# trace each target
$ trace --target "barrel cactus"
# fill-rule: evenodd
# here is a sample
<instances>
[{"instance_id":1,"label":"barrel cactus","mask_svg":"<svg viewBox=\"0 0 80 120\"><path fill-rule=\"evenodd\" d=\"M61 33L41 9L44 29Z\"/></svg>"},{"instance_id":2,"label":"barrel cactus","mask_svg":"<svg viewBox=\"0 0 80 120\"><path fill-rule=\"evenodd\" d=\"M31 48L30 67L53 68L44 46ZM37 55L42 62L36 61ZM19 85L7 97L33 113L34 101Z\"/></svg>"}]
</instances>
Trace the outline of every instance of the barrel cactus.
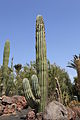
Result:
<instances>
[{"instance_id":1,"label":"barrel cactus","mask_svg":"<svg viewBox=\"0 0 80 120\"><path fill-rule=\"evenodd\" d=\"M2 88L2 95L5 94L6 88L6 83L7 73L9 60L10 50L10 43L8 39L5 43L4 49L3 60L3 68L2 72L3 76L2 83L3 87Z\"/></svg>"},{"instance_id":2,"label":"barrel cactus","mask_svg":"<svg viewBox=\"0 0 80 120\"><path fill-rule=\"evenodd\" d=\"M39 111L43 112L45 108L47 101L47 85L48 81L46 80L48 80L47 65L46 49L46 45L45 34L45 30L43 18L42 16L38 15L36 21L36 64L37 76L32 76L32 89L31 91L31 87L29 83L28 79L25 78L23 81L23 85L25 93L26 98L29 102L30 104L30 102L34 104L33 105L37 104L38 108ZM39 81L39 85L38 83Z\"/></svg>"}]
</instances>

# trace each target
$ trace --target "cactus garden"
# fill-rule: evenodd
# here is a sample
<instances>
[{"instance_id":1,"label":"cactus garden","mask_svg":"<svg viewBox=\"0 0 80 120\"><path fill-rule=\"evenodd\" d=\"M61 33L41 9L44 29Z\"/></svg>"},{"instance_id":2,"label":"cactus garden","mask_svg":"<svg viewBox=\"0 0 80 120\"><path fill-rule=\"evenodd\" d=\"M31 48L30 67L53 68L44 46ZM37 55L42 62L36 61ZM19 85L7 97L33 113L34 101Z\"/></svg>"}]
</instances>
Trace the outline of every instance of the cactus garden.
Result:
<instances>
[{"instance_id":1,"label":"cactus garden","mask_svg":"<svg viewBox=\"0 0 80 120\"><path fill-rule=\"evenodd\" d=\"M39 15L36 18L36 24L35 45L35 49L36 57L34 61L30 61L30 64L21 65L20 63L14 64L14 58L13 56L10 61L10 50L11 49L10 44L10 39L5 42L3 54L3 63L0 67L0 116L1 116L0 120L5 120L5 115L9 114L9 115L6 119L7 120L11 119L11 120L15 119L38 120L79 120L80 118L80 55L75 55L73 59L65 66L76 69L77 75L74 79L74 84L72 83L68 74L65 69L62 68L55 63L51 64L47 57L47 50L45 32L45 27L44 23L43 16ZM9 65L9 60L10 62L11 60L11 65ZM11 116L12 115L15 117L11 118ZM17 118L14 116L18 115L18 117ZM23 115L25 114L26 116Z\"/></svg>"}]
</instances>

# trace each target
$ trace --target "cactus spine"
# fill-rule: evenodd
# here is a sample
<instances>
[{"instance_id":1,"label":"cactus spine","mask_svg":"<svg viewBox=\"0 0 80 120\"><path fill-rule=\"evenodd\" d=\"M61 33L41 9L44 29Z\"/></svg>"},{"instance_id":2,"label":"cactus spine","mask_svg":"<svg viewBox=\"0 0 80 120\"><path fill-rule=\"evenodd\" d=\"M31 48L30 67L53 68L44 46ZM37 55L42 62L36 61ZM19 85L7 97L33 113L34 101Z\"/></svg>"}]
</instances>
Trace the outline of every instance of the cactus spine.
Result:
<instances>
[{"instance_id":1,"label":"cactus spine","mask_svg":"<svg viewBox=\"0 0 80 120\"><path fill-rule=\"evenodd\" d=\"M7 73L9 60L10 50L10 43L8 39L5 43L4 49L3 60L3 78L2 82L3 86L2 91L2 95L4 95L6 90L6 83Z\"/></svg>"},{"instance_id":2,"label":"cactus spine","mask_svg":"<svg viewBox=\"0 0 80 120\"><path fill-rule=\"evenodd\" d=\"M46 45L45 34L45 30L43 18L42 16L37 16L36 23L36 63L37 67L36 65L37 70L37 74L39 81L40 88L41 94L41 100L40 107L40 111L44 111L47 101L47 81L48 83L47 78L48 80L47 75L47 64L46 49Z\"/></svg>"}]
</instances>

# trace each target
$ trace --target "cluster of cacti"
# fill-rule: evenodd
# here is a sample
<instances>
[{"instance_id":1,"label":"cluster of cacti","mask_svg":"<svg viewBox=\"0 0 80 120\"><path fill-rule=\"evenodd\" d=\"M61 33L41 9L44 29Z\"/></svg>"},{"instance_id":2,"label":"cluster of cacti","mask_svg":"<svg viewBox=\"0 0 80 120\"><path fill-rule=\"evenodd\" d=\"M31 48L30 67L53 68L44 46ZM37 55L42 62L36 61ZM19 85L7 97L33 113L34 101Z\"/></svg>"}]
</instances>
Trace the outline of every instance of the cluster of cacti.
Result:
<instances>
[{"instance_id":1,"label":"cluster of cacti","mask_svg":"<svg viewBox=\"0 0 80 120\"><path fill-rule=\"evenodd\" d=\"M23 88L24 88L25 96L29 105L33 108L36 106L36 108L39 106L40 103L40 88L38 83L38 79L36 75L32 75L31 80L32 80L32 86L30 85L29 80L26 78L23 79ZM32 88L31 87L32 87Z\"/></svg>"},{"instance_id":2,"label":"cluster of cacti","mask_svg":"<svg viewBox=\"0 0 80 120\"><path fill-rule=\"evenodd\" d=\"M46 45L45 34L45 30L44 26L43 17L41 16L37 16L36 23L36 66L38 79L37 80L37 77L36 76L32 76L32 91L28 80L26 79L23 80L23 85L25 93L26 98L29 102L31 104L32 102L32 105L39 105L38 107L39 111L44 111L47 101L47 82L48 82L47 78L48 80L47 75L48 75L47 72L47 65L46 50ZM38 81L39 79L39 84L38 86ZM41 93L41 98L40 96Z\"/></svg>"},{"instance_id":3,"label":"cluster of cacti","mask_svg":"<svg viewBox=\"0 0 80 120\"><path fill-rule=\"evenodd\" d=\"M4 49L3 60L3 67L2 72L3 76L2 83L2 95L5 94L6 88L6 81L8 68L9 59L10 51L10 43L8 39L5 43Z\"/></svg>"}]
</instances>

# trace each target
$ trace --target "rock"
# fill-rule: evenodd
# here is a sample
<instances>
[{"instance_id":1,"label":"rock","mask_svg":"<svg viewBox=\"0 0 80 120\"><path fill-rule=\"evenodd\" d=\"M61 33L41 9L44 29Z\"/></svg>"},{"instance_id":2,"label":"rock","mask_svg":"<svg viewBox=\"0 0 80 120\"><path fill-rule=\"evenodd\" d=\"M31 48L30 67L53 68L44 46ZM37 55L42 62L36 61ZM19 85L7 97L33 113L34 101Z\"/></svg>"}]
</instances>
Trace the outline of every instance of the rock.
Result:
<instances>
[{"instance_id":1,"label":"rock","mask_svg":"<svg viewBox=\"0 0 80 120\"><path fill-rule=\"evenodd\" d=\"M80 119L80 107L76 106L72 108L72 109L78 118Z\"/></svg>"},{"instance_id":2,"label":"rock","mask_svg":"<svg viewBox=\"0 0 80 120\"><path fill-rule=\"evenodd\" d=\"M0 100L2 100L2 97L0 97Z\"/></svg>"},{"instance_id":3,"label":"rock","mask_svg":"<svg viewBox=\"0 0 80 120\"><path fill-rule=\"evenodd\" d=\"M76 120L76 114L71 108L67 108L68 114L68 119L71 120Z\"/></svg>"},{"instance_id":4,"label":"rock","mask_svg":"<svg viewBox=\"0 0 80 120\"><path fill-rule=\"evenodd\" d=\"M8 106L5 106L3 113L4 114L8 114Z\"/></svg>"},{"instance_id":5,"label":"rock","mask_svg":"<svg viewBox=\"0 0 80 120\"><path fill-rule=\"evenodd\" d=\"M11 97L3 96L2 97L2 104L12 104L12 98Z\"/></svg>"},{"instance_id":6,"label":"rock","mask_svg":"<svg viewBox=\"0 0 80 120\"><path fill-rule=\"evenodd\" d=\"M16 95L12 97L12 102L17 104L17 109L19 104L19 106L23 106L22 107L21 109L26 107L27 106L27 102L24 96L20 96Z\"/></svg>"},{"instance_id":7,"label":"rock","mask_svg":"<svg viewBox=\"0 0 80 120\"><path fill-rule=\"evenodd\" d=\"M23 107L21 103L19 102L17 102L16 106L17 104L17 110L20 111L24 108Z\"/></svg>"},{"instance_id":8,"label":"rock","mask_svg":"<svg viewBox=\"0 0 80 120\"><path fill-rule=\"evenodd\" d=\"M27 109L22 109L24 110L20 110L22 111L20 112L17 111L12 114L8 114L0 116L0 120L26 120L26 117ZM23 116L23 117L22 118L22 116Z\"/></svg>"},{"instance_id":9,"label":"rock","mask_svg":"<svg viewBox=\"0 0 80 120\"><path fill-rule=\"evenodd\" d=\"M36 117L37 115L37 120L42 120L42 116L43 116L42 112L38 113L37 114Z\"/></svg>"},{"instance_id":10,"label":"rock","mask_svg":"<svg viewBox=\"0 0 80 120\"><path fill-rule=\"evenodd\" d=\"M10 106L16 110L17 109L17 105L14 103Z\"/></svg>"},{"instance_id":11,"label":"rock","mask_svg":"<svg viewBox=\"0 0 80 120\"><path fill-rule=\"evenodd\" d=\"M19 96L17 95L10 97L3 95L5 96L0 97L0 102L1 100L0 105L0 115L8 114L6 115L12 114L18 111L21 112L22 109L26 108L27 104L27 102L24 96Z\"/></svg>"},{"instance_id":12,"label":"rock","mask_svg":"<svg viewBox=\"0 0 80 120\"><path fill-rule=\"evenodd\" d=\"M2 102L2 97L0 97L0 105Z\"/></svg>"},{"instance_id":13,"label":"rock","mask_svg":"<svg viewBox=\"0 0 80 120\"><path fill-rule=\"evenodd\" d=\"M27 119L25 120L35 120L35 115L34 111L29 111L27 115Z\"/></svg>"},{"instance_id":14,"label":"rock","mask_svg":"<svg viewBox=\"0 0 80 120\"><path fill-rule=\"evenodd\" d=\"M53 101L51 102L46 106L45 111L43 115L43 119L46 120L68 120L68 113L66 108L65 107L65 106L60 103L56 101Z\"/></svg>"},{"instance_id":15,"label":"rock","mask_svg":"<svg viewBox=\"0 0 80 120\"><path fill-rule=\"evenodd\" d=\"M3 113L3 105L0 105L0 117Z\"/></svg>"},{"instance_id":16,"label":"rock","mask_svg":"<svg viewBox=\"0 0 80 120\"><path fill-rule=\"evenodd\" d=\"M80 102L75 100L71 101L69 104L69 108L71 108L71 110L75 113L76 117L76 119L74 120L79 120L80 118Z\"/></svg>"}]
</instances>

